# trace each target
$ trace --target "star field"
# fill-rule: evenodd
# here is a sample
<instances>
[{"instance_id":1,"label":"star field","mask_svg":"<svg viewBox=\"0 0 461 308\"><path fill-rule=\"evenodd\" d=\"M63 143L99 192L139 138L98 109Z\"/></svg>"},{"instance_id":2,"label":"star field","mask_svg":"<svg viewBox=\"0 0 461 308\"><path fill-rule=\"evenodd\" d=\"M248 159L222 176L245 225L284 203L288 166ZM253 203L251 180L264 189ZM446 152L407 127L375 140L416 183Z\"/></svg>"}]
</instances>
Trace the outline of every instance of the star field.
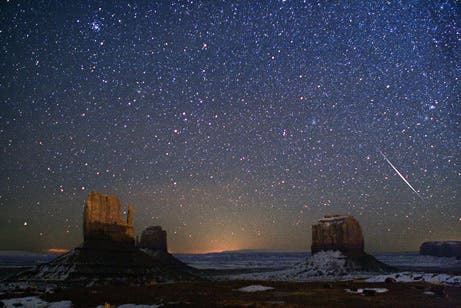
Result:
<instances>
[{"instance_id":1,"label":"star field","mask_svg":"<svg viewBox=\"0 0 461 308\"><path fill-rule=\"evenodd\" d=\"M251 248L305 250L310 247L310 225L325 214L350 213L359 220L365 235L365 244L368 251L416 250L424 240L461 239L460 101L461 45L460 7L457 1L269 1L265 2L243 1L222 2L208 1L109 2L5 1L0 4L0 210L0 249L43 249L54 247L72 248L82 240L82 210L87 194L92 190L118 195L124 205L134 204L136 233L150 225L161 225L168 233L169 248L175 252L199 252ZM382 157L380 150L422 197L417 195Z\"/></svg>"}]
</instances>

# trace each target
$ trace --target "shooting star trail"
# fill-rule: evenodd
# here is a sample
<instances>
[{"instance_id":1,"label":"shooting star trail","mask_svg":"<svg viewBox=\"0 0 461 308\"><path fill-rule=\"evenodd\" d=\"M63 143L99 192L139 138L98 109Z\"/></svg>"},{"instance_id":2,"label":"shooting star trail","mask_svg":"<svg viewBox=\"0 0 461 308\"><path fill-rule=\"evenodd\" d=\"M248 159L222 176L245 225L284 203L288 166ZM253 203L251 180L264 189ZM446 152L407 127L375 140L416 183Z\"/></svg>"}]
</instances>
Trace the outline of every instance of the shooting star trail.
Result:
<instances>
[{"instance_id":1,"label":"shooting star trail","mask_svg":"<svg viewBox=\"0 0 461 308\"><path fill-rule=\"evenodd\" d=\"M401 178L411 189L422 201L423 199L421 196L409 182L399 171L391 162L382 151L378 149L378 150L383 157L386 161L394 170Z\"/></svg>"}]
</instances>

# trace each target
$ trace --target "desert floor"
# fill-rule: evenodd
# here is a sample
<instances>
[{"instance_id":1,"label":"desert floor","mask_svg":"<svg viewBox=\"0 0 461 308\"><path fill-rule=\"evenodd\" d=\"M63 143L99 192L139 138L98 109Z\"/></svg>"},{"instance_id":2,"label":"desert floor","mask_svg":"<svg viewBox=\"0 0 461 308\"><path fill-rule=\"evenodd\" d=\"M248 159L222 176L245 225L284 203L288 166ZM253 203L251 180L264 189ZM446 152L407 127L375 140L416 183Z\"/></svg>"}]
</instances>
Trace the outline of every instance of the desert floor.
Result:
<instances>
[{"instance_id":1,"label":"desert floor","mask_svg":"<svg viewBox=\"0 0 461 308\"><path fill-rule=\"evenodd\" d=\"M130 303L135 304L155 304L170 307L307 307L367 306L378 307L461 307L461 287L436 286L423 283L364 283L359 281L327 283L323 282L311 282L301 283L297 282L243 281L220 281L216 282L199 282L160 284L138 287L119 286L63 289L59 289L53 294L37 295L42 299L48 302L54 302L64 300L71 300L74 307L94 307L108 303L107 307ZM387 288L389 292L372 295L351 294L346 292L345 288ZM237 289L252 285L261 285L275 288L271 290L249 293L242 292ZM23 293L9 294L0 294L0 299L35 295L27 292Z\"/></svg>"}]
</instances>

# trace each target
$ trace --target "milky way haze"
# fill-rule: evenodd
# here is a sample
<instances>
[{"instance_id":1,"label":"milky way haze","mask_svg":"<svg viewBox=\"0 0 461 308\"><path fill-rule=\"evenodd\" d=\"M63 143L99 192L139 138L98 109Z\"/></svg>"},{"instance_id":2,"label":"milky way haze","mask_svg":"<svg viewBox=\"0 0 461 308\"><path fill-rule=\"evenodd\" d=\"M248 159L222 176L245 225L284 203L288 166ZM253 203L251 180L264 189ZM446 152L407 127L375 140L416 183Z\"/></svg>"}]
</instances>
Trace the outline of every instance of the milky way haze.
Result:
<instances>
[{"instance_id":1,"label":"milky way haze","mask_svg":"<svg viewBox=\"0 0 461 308\"><path fill-rule=\"evenodd\" d=\"M351 213L363 226L367 251L416 250L423 240L461 239L460 101L461 37L459 2L441 1L284 1L170 2L2 1L0 9L0 148L0 249L27 249L70 248L82 242L83 204L90 190L118 195L124 205L134 204L136 233L150 225L161 225L168 232L169 248L175 252L199 252L249 248L307 250L310 244L310 225L326 213Z\"/></svg>"}]
</instances>

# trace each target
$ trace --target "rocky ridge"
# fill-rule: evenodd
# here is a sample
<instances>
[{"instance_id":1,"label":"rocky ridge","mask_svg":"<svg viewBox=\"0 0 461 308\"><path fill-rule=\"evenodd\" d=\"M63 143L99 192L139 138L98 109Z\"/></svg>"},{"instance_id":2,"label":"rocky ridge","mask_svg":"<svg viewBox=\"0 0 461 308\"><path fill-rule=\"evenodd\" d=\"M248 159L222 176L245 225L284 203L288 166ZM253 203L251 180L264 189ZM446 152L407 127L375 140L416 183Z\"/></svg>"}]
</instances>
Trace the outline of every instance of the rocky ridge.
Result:
<instances>
[{"instance_id":1,"label":"rocky ridge","mask_svg":"<svg viewBox=\"0 0 461 308\"><path fill-rule=\"evenodd\" d=\"M135 246L133 227L133 218L134 212L133 208L129 207L127 221L120 218L120 202L117 197L93 192L87 198L84 213L84 241L81 245L45 264L40 265L31 270L19 274L12 279L16 281L58 282L87 285L90 284L111 284L115 283L138 284L146 284L158 282L189 280L197 280L199 272L178 260L166 251L166 231L164 235L165 245L163 250L149 249L141 249Z\"/></svg>"}]
</instances>

